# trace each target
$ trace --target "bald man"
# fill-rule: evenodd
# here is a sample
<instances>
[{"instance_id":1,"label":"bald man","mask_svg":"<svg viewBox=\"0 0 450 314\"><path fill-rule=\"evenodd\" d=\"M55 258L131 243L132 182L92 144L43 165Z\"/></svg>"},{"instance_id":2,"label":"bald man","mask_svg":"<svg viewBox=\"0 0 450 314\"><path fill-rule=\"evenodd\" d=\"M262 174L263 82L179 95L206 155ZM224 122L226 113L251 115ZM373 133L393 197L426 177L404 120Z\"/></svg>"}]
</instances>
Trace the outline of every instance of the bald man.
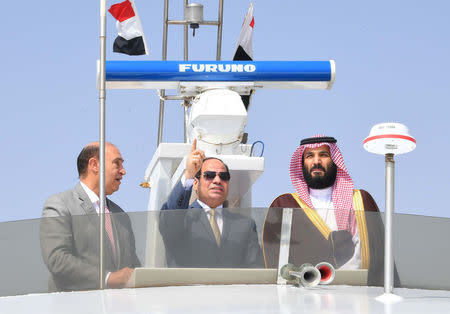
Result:
<instances>
[{"instance_id":1,"label":"bald man","mask_svg":"<svg viewBox=\"0 0 450 314\"><path fill-rule=\"evenodd\" d=\"M99 142L94 142L84 146L77 159L77 165L80 181L73 189L49 197L44 205L40 232L41 250L44 261L51 274L49 281L49 291L56 291L99 289L99 255L100 251L99 218L99 179L100 173L99 150ZM135 241L129 218L119 206L110 200L106 198L105 219L105 243L104 248L105 264L104 275L106 287L111 288L120 288L126 285L133 272L133 268L141 266L135 251ZM124 161L118 148L110 142L105 145L105 194L110 195L117 191L126 172L123 166Z\"/></svg>"}]
</instances>

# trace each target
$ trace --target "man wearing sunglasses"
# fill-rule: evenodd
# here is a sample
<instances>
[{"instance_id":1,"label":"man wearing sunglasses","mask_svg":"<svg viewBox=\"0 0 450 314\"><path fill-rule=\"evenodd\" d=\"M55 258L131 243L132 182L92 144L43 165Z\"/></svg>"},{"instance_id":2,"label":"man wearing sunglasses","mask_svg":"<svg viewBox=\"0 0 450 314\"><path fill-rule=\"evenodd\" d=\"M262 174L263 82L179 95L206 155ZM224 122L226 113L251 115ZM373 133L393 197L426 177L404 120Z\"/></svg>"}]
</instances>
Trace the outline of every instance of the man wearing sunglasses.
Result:
<instances>
[{"instance_id":1,"label":"man wearing sunglasses","mask_svg":"<svg viewBox=\"0 0 450 314\"><path fill-rule=\"evenodd\" d=\"M222 160L213 157L205 158L204 152L196 147L196 140L194 140L190 154L187 159L185 174L169 196L168 200L161 209L159 228L162 235L166 250L167 263L169 267L223 267L252 268L263 267L262 253L259 244L254 220L223 207L227 197L231 176L227 166ZM193 203L189 204L193 188L196 192L197 198Z\"/></svg>"}]
</instances>

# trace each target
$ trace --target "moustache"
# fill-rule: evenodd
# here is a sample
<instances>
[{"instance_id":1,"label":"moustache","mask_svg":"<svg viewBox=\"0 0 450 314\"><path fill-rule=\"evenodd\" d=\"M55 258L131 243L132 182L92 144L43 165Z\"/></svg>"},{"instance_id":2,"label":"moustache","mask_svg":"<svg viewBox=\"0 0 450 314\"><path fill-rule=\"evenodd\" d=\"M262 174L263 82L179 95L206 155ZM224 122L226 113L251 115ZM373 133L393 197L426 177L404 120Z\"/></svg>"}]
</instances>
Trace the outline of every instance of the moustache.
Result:
<instances>
[{"instance_id":1,"label":"moustache","mask_svg":"<svg viewBox=\"0 0 450 314\"><path fill-rule=\"evenodd\" d=\"M321 170L325 172L326 172L326 170L323 166L319 165L317 165L313 166L310 170L310 172L312 172L317 169L317 170Z\"/></svg>"}]
</instances>

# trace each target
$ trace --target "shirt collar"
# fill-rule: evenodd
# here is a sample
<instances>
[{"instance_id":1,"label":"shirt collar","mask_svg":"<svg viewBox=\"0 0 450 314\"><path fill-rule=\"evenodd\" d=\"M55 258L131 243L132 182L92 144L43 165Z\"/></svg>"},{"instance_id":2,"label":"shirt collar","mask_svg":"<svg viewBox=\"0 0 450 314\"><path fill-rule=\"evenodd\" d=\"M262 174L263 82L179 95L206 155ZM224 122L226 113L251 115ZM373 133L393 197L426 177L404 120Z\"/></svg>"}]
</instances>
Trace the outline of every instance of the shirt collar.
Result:
<instances>
[{"instance_id":1,"label":"shirt collar","mask_svg":"<svg viewBox=\"0 0 450 314\"><path fill-rule=\"evenodd\" d=\"M212 209L209 206L198 199L197 200L197 201L200 205L205 211L206 212L207 212ZM215 209L215 213L219 214L220 216L222 213L223 204L221 205L216 208Z\"/></svg>"},{"instance_id":2,"label":"shirt collar","mask_svg":"<svg viewBox=\"0 0 450 314\"><path fill-rule=\"evenodd\" d=\"M90 188L81 181L80 182L80 183L84 190L88 196L90 200L94 205L95 206L99 200L99 196L93 192Z\"/></svg>"}]
</instances>

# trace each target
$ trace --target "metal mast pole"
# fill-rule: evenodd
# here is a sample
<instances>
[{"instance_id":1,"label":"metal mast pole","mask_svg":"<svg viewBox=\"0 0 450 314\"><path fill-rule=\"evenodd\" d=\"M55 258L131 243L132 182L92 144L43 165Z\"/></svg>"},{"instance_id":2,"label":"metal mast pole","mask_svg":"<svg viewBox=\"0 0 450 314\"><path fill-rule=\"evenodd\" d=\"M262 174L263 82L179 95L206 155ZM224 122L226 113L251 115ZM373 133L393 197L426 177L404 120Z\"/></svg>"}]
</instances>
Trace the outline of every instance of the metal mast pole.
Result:
<instances>
[{"instance_id":1,"label":"metal mast pole","mask_svg":"<svg viewBox=\"0 0 450 314\"><path fill-rule=\"evenodd\" d=\"M184 25L184 48L183 46L184 54L184 60L188 60L188 22L185 20L169 20L168 16L169 6L169 0L164 0L164 12L163 35L162 60L167 60L167 48L168 26L169 24L180 25ZM223 16L223 0L219 0L218 21L202 21L197 24L204 25L218 25L217 38L217 46L216 59L218 62L221 58L222 30ZM164 114L164 102L171 97L165 95L165 90L161 89L159 94L160 96L159 124L158 131L158 136L157 147L162 141L163 124ZM184 110L184 142L187 143L187 134L186 132L187 128L188 112L187 103L185 100L183 104ZM188 5L188 0L183 0L183 12L184 14Z\"/></svg>"},{"instance_id":2,"label":"metal mast pole","mask_svg":"<svg viewBox=\"0 0 450 314\"><path fill-rule=\"evenodd\" d=\"M170 1L166 0L164 2L164 18L163 35L162 56L162 60L166 60L167 58L167 44L168 24L168 20L169 2ZM162 141L163 124L164 114L164 103L165 91L164 89L160 91L161 100L160 98L159 120L158 133L157 148L159 145Z\"/></svg>"},{"instance_id":3,"label":"metal mast pole","mask_svg":"<svg viewBox=\"0 0 450 314\"><path fill-rule=\"evenodd\" d=\"M394 272L393 245L392 228L393 224L394 202L394 174L395 169L394 154L389 153L385 155L385 174L386 180L385 184L386 192L386 198L385 223L385 245L384 268L384 290L385 294L393 294L393 278Z\"/></svg>"},{"instance_id":4,"label":"metal mast pole","mask_svg":"<svg viewBox=\"0 0 450 314\"><path fill-rule=\"evenodd\" d=\"M184 23L184 59L185 61L188 60L188 24L186 23ZM183 8L183 16L185 16L185 14L186 8L188 4L188 0L184 0L183 2L184 7Z\"/></svg>"},{"instance_id":5,"label":"metal mast pole","mask_svg":"<svg viewBox=\"0 0 450 314\"><path fill-rule=\"evenodd\" d=\"M217 47L216 56L216 60L219 61L221 60L221 50L222 34L223 14L223 0L219 0L219 5L218 22L217 41Z\"/></svg>"},{"instance_id":6,"label":"metal mast pole","mask_svg":"<svg viewBox=\"0 0 450 314\"><path fill-rule=\"evenodd\" d=\"M105 111L106 89L105 71L106 51L106 0L100 0L100 90L99 94L100 112L100 141L100 151L99 155L100 163L100 175L99 179L100 195L99 194L100 202L100 226L99 230L100 234L100 262L99 266L100 278L99 288L104 290L104 222L105 194Z\"/></svg>"},{"instance_id":7,"label":"metal mast pole","mask_svg":"<svg viewBox=\"0 0 450 314\"><path fill-rule=\"evenodd\" d=\"M184 60L187 61L188 59L188 25L186 22L184 25ZM185 101L183 102L184 116L184 143L187 143L187 129L188 113L187 102ZM188 4L188 0L184 0L183 3L184 6L183 11L184 12L183 16L185 16L185 11Z\"/></svg>"}]
</instances>

